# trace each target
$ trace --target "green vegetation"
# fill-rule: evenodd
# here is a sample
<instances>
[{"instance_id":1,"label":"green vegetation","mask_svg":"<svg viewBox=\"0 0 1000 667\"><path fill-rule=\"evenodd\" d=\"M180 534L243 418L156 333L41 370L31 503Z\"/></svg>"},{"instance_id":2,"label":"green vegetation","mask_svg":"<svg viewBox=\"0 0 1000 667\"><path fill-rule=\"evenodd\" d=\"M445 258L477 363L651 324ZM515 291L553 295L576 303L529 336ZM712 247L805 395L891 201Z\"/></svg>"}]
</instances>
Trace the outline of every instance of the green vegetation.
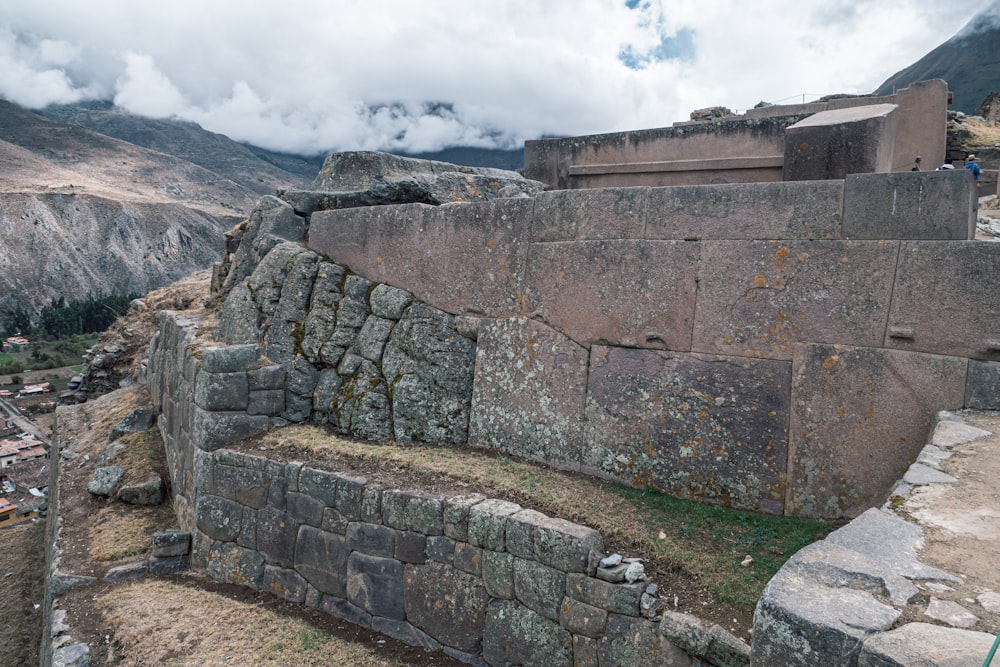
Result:
<instances>
[{"instance_id":1,"label":"green vegetation","mask_svg":"<svg viewBox=\"0 0 1000 667\"><path fill-rule=\"evenodd\" d=\"M90 296L84 299L67 302L63 297L42 309L37 325L32 325L30 314L24 309L19 307L0 313L0 331L4 338L15 335L21 335L31 338L65 339L75 335L87 334L104 331L116 318L127 310L129 302L141 295L137 294Z\"/></svg>"}]
</instances>

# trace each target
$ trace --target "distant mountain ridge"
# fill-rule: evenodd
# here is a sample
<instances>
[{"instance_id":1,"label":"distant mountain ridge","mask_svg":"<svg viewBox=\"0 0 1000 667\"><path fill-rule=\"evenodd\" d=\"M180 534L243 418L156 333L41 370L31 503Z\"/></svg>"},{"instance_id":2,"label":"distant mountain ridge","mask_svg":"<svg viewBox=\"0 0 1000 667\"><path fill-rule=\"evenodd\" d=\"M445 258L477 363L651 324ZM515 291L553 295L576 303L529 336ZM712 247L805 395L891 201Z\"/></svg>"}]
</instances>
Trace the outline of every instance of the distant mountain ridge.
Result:
<instances>
[{"instance_id":1,"label":"distant mountain ridge","mask_svg":"<svg viewBox=\"0 0 1000 667\"><path fill-rule=\"evenodd\" d=\"M990 92L1000 92L1000 3L995 3L990 8L974 17L957 35L932 50L918 61L888 78L874 93L878 95L888 95L918 81L937 78L946 80L955 98L950 108L972 115Z\"/></svg>"}]
</instances>

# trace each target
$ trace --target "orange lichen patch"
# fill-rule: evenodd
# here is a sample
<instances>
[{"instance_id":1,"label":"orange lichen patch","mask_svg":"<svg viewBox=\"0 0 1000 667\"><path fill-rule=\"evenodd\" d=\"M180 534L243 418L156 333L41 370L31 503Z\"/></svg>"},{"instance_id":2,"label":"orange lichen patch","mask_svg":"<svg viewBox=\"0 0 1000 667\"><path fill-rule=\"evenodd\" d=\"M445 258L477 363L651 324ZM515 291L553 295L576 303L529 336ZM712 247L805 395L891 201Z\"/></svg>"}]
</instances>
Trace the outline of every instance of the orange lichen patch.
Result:
<instances>
[{"instance_id":1,"label":"orange lichen patch","mask_svg":"<svg viewBox=\"0 0 1000 667\"><path fill-rule=\"evenodd\" d=\"M775 256L779 261L783 261L787 259L787 258L790 253L790 249L786 247L781 247L775 252Z\"/></svg>"},{"instance_id":2,"label":"orange lichen patch","mask_svg":"<svg viewBox=\"0 0 1000 667\"><path fill-rule=\"evenodd\" d=\"M383 263L383 258L379 256L380 257L376 257L376 263L379 264Z\"/></svg>"},{"instance_id":3,"label":"orange lichen patch","mask_svg":"<svg viewBox=\"0 0 1000 667\"><path fill-rule=\"evenodd\" d=\"M765 275L758 274L753 277L754 286L758 288L763 288L767 283L767 279Z\"/></svg>"},{"instance_id":4,"label":"orange lichen patch","mask_svg":"<svg viewBox=\"0 0 1000 667\"><path fill-rule=\"evenodd\" d=\"M488 240L488 245L491 249L495 249L497 245L497 240L492 238Z\"/></svg>"},{"instance_id":5,"label":"orange lichen patch","mask_svg":"<svg viewBox=\"0 0 1000 667\"><path fill-rule=\"evenodd\" d=\"M697 419L702 420L709 418L709 413L707 409L708 408L703 407L697 416Z\"/></svg>"},{"instance_id":6,"label":"orange lichen patch","mask_svg":"<svg viewBox=\"0 0 1000 667\"><path fill-rule=\"evenodd\" d=\"M838 414L842 416L846 414L846 409L842 406L838 406L836 410Z\"/></svg>"},{"instance_id":7,"label":"orange lichen patch","mask_svg":"<svg viewBox=\"0 0 1000 667\"><path fill-rule=\"evenodd\" d=\"M822 363L822 367L825 369L830 369L839 363L840 360L838 355L829 355Z\"/></svg>"}]
</instances>

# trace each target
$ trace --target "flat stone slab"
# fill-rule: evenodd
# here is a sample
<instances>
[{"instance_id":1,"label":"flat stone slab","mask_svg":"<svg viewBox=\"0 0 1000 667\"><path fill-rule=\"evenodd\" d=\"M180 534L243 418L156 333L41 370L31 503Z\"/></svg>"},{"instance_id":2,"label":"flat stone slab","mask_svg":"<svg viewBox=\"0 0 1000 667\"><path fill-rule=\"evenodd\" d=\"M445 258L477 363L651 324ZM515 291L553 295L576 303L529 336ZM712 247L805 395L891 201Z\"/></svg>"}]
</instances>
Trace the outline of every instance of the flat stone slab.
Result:
<instances>
[{"instance_id":1,"label":"flat stone slab","mask_svg":"<svg viewBox=\"0 0 1000 667\"><path fill-rule=\"evenodd\" d=\"M525 312L537 312L540 318L581 345L604 344L690 351L700 250L700 243L678 241L657 241L611 240L564 243L536 243L531 245L525 287Z\"/></svg>"},{"instance_id":2,"label":"flat stone slab","mask_svg":"<svg viewBox=\"0 0 1000 667\"><path fill-rule=\"evenodd\" d=\"M949 600L941 600L932 596L924 613L928 617L946 624L953 627L962 628L969 628L976 624L979 619L972 613L964 607L956 602Z\"/></svg>"},{"instance_id":3,"label":"flat stone slab","mask_svg":"<svg viewBox=\"0 0 1000 667\"><path fill-rule=\"evenodd\" d=\"M993 279L1000 264L1000 243L957 241L905 241L901 243L897 274L888 321L889 328L885 346L900 349L952 355L988 361L1000 361L1000 290L996 289ZM905 333L905 337L892 335L894 331Z\"/></svg>"},{"instance_id":4,"label":"flat stone slab","mask_svg":"<svg viewBox=\"0 0 1000 667\"><path fill-rule=\"evenodd\" d=\"M585 467L632 485L649 485L676 495L711 499L722 504L780 514L785 491L784 474L787 449L786 428L789 412L791 369L787 362L594 346L588 383L586 442L591 443L584 461Z\"/></svg>"},{"instance_id":5,"label":"flat stone slab","mask_svg":"<svg viewBox=\"0 0 1000 667\"><path fill-rule=\"evenodd\" d=\"M704 186L682 186L650 189L645 236L650 239L840 239L841 214L844 190L844 182L832 180L823 182L801 182L746 183Z\"/></svg>"},{"instance_id":6,"label":"flat stone slab","mask_svg":"<svg viewBox=\"0 0 1000 667\"><path fill-rule=\"evenodd\" d=\"M579 470L582 455L581 446L585 401L588 351L546 325L523 318L511 318L483 323L479 332L472 399L469 440L472 446L493 449L564 468Z\"/></svg>"},{"instance_id":7,"label":"flat stone slab","mask_svg":"<svg viewBox=\"0 0 1000 667\"><path fill-rule=\"evenodd\" d=\"M415 204L387 207L369 207L316 212L311 216L309 248L371 280L405 288L418 298L452 314L469 313L494 317L513 314L519 311L518 293L525 266L533 203L532 199L506 199L483 203L453 204L437 207Z\"/></svg>"},{"instance_id":8,"label":"flat stone slab","mask_svg":"<svg viewBox=\"0 0 1000 667\"><path fill-rule=\"evenodd\" d=\"M934 665L938 667L981 667L992 646L995 637L987 633L956 629L923 623L909 623L891 631L875 635L865 641L858 659L858 667L910 667L916 665Z\"/></svg>"},{"instance_id":9,"label":"flat stone slab","mask_svg":"<svg viewBox=\"0 0 1000 667\"><path fill-rule=\"evenodd\" d=\"M700 352L791 360L795 343L802 341L834 341L851 345L879 347L883 340L895 273L897 244L871 241L717 241L705 242L701 257L697 308L691 349Z\"/></svg>"},{"instance_id":10,"label":"flat stone slab","mask_svg":"<svg viewBox=\"0 0 1000 667\"><path fill-rule=\"evenodd\" d=\"M960 407L964 398L965 359L880 349L817 344L798 346L795 350L790 428L789 480L790 484L787 512L811 516L850 517L882 503L887 493L917 457L930 431L935 412Z\"/></svg>"}]
</instances>

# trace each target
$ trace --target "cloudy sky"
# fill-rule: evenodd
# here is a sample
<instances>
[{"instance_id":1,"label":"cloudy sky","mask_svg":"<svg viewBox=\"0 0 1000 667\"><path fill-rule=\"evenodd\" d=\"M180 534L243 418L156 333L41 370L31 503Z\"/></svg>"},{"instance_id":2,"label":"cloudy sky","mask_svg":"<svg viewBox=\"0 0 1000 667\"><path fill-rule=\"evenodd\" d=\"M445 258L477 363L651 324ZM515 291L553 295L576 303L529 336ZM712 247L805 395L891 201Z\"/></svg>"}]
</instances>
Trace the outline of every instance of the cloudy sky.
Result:
<instances>
[{"instance_id":1,"label":"cloudy sky","mask_svg":"<svg viewBox=\"0 0 1000 667\"><path fill-rule=\"evenodd\" d=\"M302 153L371 149L419 152L455 145L516 147L526 139L664 126L689 117L691 110L719 105L741 112L761 101L791 103L833 93L866 93L958 32L985 5L944 0L453 0L175 0L155 3L136 0L0 0L0 97L31 107L103 98L138 114L186 119L233 138L277 150ZM1000 16L1000 0L989 5Z\"/></svg>"}]
</instances>

